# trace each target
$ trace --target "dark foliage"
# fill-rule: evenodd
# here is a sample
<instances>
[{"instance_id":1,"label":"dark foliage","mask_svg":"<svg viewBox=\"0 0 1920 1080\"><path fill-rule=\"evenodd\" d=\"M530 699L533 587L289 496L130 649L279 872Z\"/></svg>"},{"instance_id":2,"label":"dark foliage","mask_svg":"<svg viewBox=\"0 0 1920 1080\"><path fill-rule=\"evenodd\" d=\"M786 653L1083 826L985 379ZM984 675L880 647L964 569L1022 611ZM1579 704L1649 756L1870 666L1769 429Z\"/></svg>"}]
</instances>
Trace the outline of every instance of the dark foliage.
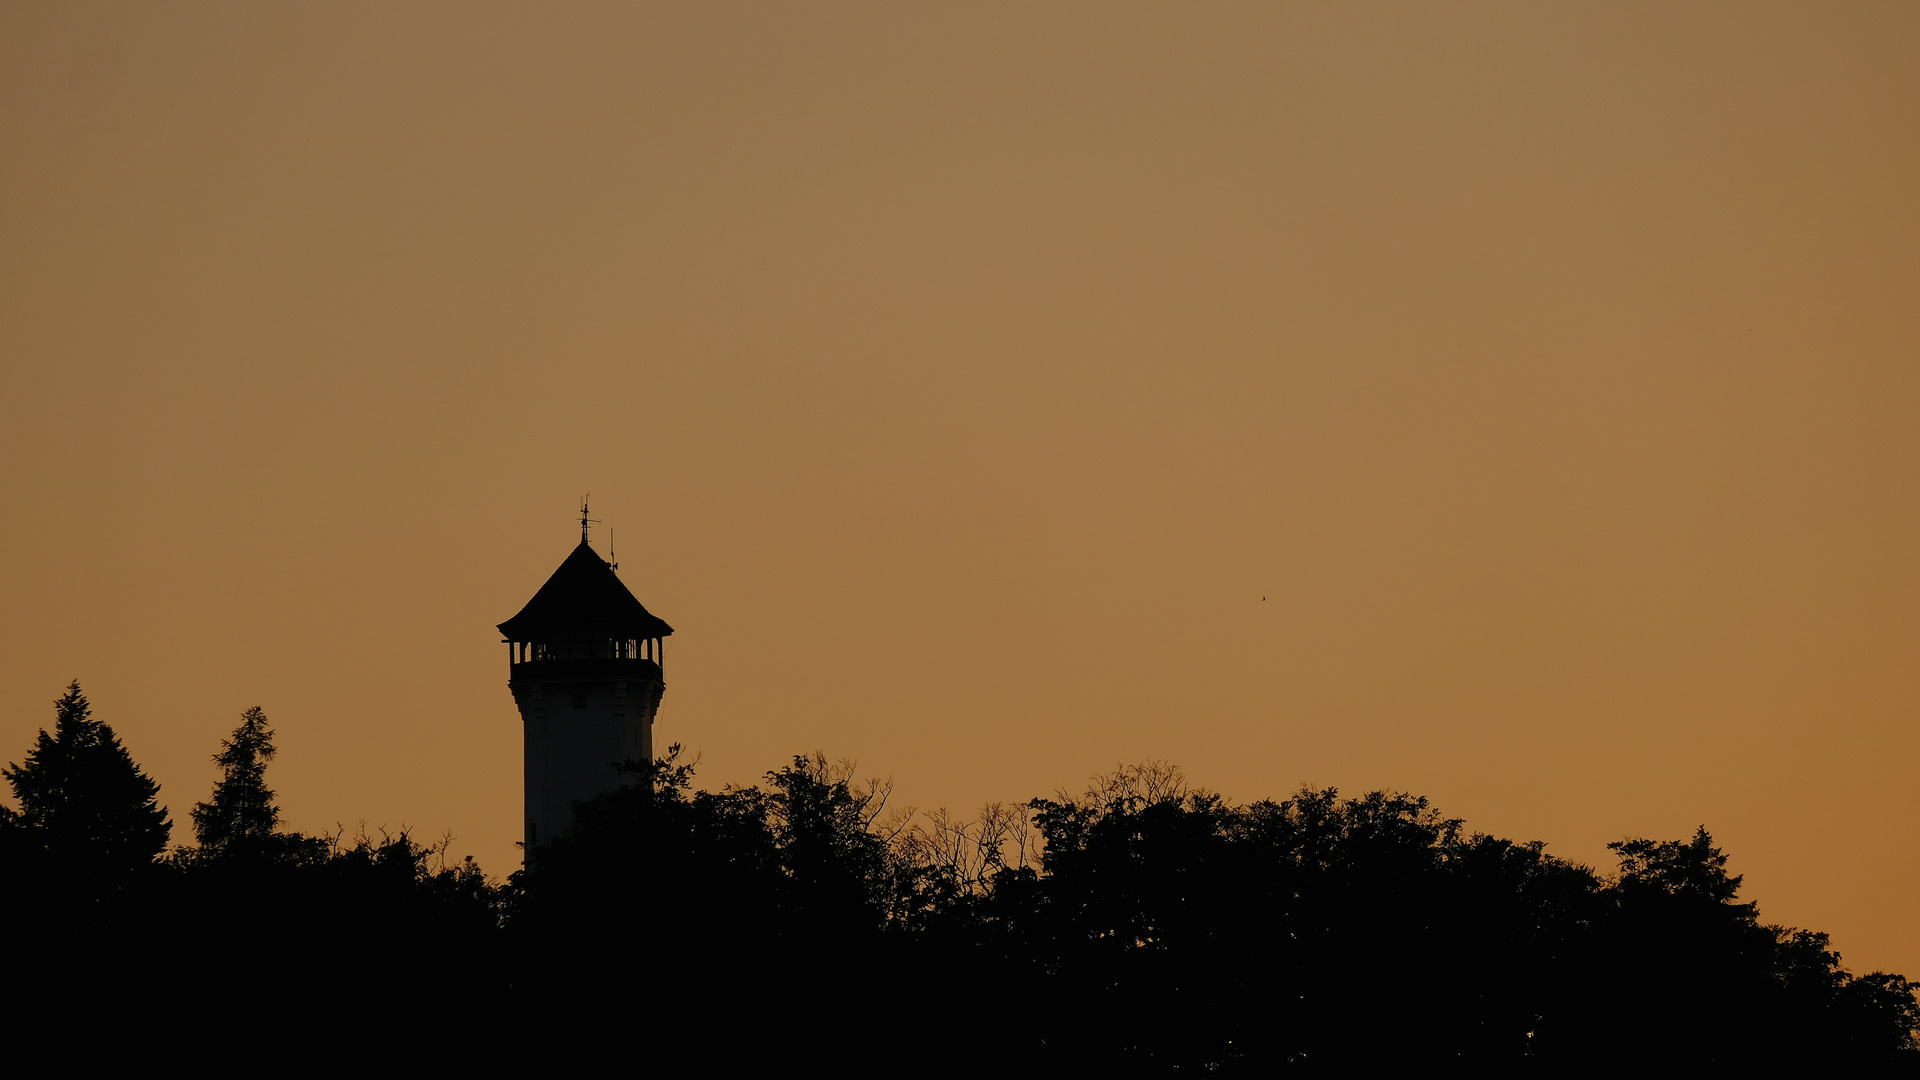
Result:
<instances>
[{"instance_id":1,"label":"dark foliage","mask_svg":"<svg viewBox=\"0 0 1920 1080\"><path fill-rule=\"evenodd\" d=\"M1614 878L1545 854L1544 847L1469 833L1416 797L1378 792L1347 800L1326 789L1240 807L1185 785L1176 769L1148 766L1105 776L1085 795L990 807L971 823L936 814L913 825L875 823L886 788L862 788L815 756L769 775L764 787L696 793L676 751L649 771L651 782L588 803L573 834L537 855L521 883L516 932L582 930L565 955L592 964L591 941L622 933L653 970L675 972L672 993L645 979L603 1000L646 1006L707 1059L775 1062L805 1040L831 1036L882 1054L926 1054L965 1036L927 1026L941 1016L994 1047L976 1066L1151 1072L1466 1068L1545 1075L1584 1071L1605 1058L1716 1073L1768 1064L1873 1073L1916 1063L1914 988L1898 975L1849 976L1823 935L1762 925L1704 830L1687 842L1622 841Z\"/></svg>"},{"instance_id":2,"label":"dark foliage","mask_svg":"<svg viewBox=\"0 0 1920 1080\"><path fill-rule=\"evenodd\" d=\"M1239 808L1185 787L1171 769L1122 770L1082 798L1033 802L1042 849L1039 870L1007 870L993 879L972 941L1025 999L1073 1004L1038 1013L1031 1048L1062 1063L1103 1061L1118 1068L1270 1071L1277 1067L1450 1067L1557 1073L1577 1070L1613 1046L1655 1065L1717 1072L1763 1065L1870 1070L1916 1065L1914 988L1897 976L1850 977L1822 935L1762 925L1704 829L1688 842L1619 842L1620 871L1612 881L1526 845L1464 832L1417 798L1379 793L1343 800L1329 789Z\"/></svg>"},{"instance_id":3,"label":"dark foliage","mask_svg":"<svg viewBox=\"0 0 1920 1080\"><path fill-rule=\"evenodd\" d=\"M221 751L213 758L222 771L209 801L194 805L192 818L200 852L209 857L245 857L274 840L279 822L279 808L273 803L274 793L265 783L265 766L277 753L272 741L273 733L263 710L257 705L244 712L241 723L230 738L222 740Z\"/></svg>"},{"instance_id":4,"label":"dark foliage","mask_svg":"<svg viewBox=\"0 0 1920 1080\"><path fill-rule=\"evenodd\" d=\"M575 1005L583 1017L606 1010L588 1023L618 1023L640 1011L677 1037L654 1060L665 1062L677 1053L742 1065L771 1060L821 1031L858 1027L869 1050L882 1043L886 1030L860 1019L874 1004L859 999L882 982L891 863L886 842L870 829L887 791L853 784L849 771L806 756L767 776L767 786L692 792L692 765L680 764L678 747L655 765L627 762L626 772L641 782L579 805L569 833L530 852L528 869L516 875L509 933L518 962L517 986L537 996L552 986L600 988Z\"/></svg>"},{"instance_id":5,"label":"dark foliage","mask_svg":"<svg viewBox=\"0 0 1920 1080\"><path fill-rule=\"evenodd\" d=\"M24 765L7 770L23 809L6 817L5 912L16 933L7 957L12 1016L47 1033L120 1042L203 1028L220 1015L218 1043L230 1051L269 1043L308 1044L318 1029L354 1016L401 1016L458 1031L491 1014L508 987L499 950L503 896L471 860L447 865L448 842L424 846L406 834L342 838L282 832L263 770L274 752L265 713L251 708L215 759L222 771L211 800L193 808L198 844L157 860L166 832L152 828L156 791L103 726L90 719L76 686L63 700L56 736L43 735ZM72 903L76 883L116 882L113 892L88 906Z\"/></svg>"},{"instance_id":6,"label":"dark foliage","mask_svg":"<svg viewBox=\"0 0 1920 1080\"><path fill-rule=\"evenodd\" d=\"M0 772L10 785L19 810L0 807L0 832L13 885L9 891L34 893L69 918L89 918L118 894L139 884L165 849L171 827L166 809L158 803L158 785L139 769L110 726L92 717L90 705L76 680L56 703L56 722L52 735L42 728L22 764L11 764Z\"/></svg>"},{"instance_id":7,"label":"dark foliage","mask_svg":"<svg viewBox=\"0 0 1920 1080\"><path fill-rule=\"evenodd\" d=\"M811 1047L845 1048L889 1071L1340 1072L1403 1070L1559 1075L1610 1067L1720 1075L1766 1067L1823 1074L1913 1071L1920 1014L1913 984L1894 974L1849 975L1823 934L1765 925L1704 828L1685 841L1622 840L1612 876L1546 854L1543 846L1470 833L1417 797L1381 792L1345 799L1329 788L1240 806L1186 784L1177 769L1154 765L1118 770L1079 795L987 806L976 819L886 810L890 785L856 782L851 766L800 756L756 786L699 792L677 746L657 763L626 763L627 786L577 807L573 829L537 849L505 888L408 835L310 836L284 831L264 772L275 751L266 714L251 708L216 757L221 779L193 813L197 843L156 861L165 832L156 792L73 686L24 764L5 771L21 807L0 817L13 987L32 992L14 1014L55 1028L104 1018L155 1034L244 1010L246 1023L217 1034L223 1046L306 1043L326 1017L402 1017L453 1040L511 1031L548 1071L638 1054L655 1067L788 1067ZM171 1012L155 1003L156 978L183 1004Z\"/></svg>"},{"instance_id":8,"label":"dark foliage","mask_svg":"<svg viewBox=\"0 0 1920 1080\"><path fill-rule=\"evenodd\" d=\"M301 1013L337 1010L343 1002L393 1008L452 1022L491 1012L492 998L505 990L497 953L503 897L471 860L447 866L448 841L423 846L404 829L396 835L312 836L279 830L280 813L265 779L265 768L276 752L268 717L257 707L248 710L214 759L222 771L210 799L192 810L198 847L179 849L169 861L175 876L167 895L168 924L187 944L174 959L183 977L209 995L227 991L236 975L268 978L290 1028L309 1021Z\"/></svg>"}]
</instances>

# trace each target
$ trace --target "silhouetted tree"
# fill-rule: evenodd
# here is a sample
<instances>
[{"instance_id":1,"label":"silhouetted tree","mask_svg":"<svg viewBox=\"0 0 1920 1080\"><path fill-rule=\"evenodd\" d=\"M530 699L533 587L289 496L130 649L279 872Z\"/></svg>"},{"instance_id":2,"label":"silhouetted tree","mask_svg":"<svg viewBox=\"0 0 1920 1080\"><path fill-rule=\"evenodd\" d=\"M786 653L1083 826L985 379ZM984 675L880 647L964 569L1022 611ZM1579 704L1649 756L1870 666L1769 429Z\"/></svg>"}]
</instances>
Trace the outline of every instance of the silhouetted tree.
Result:
<instances>
[{"instance_id":1,"label":"silhouetted tree","mask_svg":"<svg viewBox=\"0 0 1920 1080\"><path fill-rule=\"evenodd\" d=\"M263 710L257 706L247 709L231 737L222 740L220 752L213 757L222 772L208 801L196 804L191 811L199 852L185 854L189 858L314 858L322 853L313 839L278 832L279 809L274 803L274 793L265 782L266 765L276 754L271 727Z\"/></svg>"},{"instance_id":2,"label":"silhouetted tree","mask_svg":"<svg viewBox=\"0 0 1920 1080\"><path fill-rule=\"evenodd\" d=\"M887 802L891 783L855 784L851 762L830 765L822 754L797 755L790 765L767 774L768 790L765 808L772 838L785 878L791 924L813 936L878 931L885 921L891 896L887 841L869 830Z\"/></svg>"},{"instance_id":3,"label":"silhouetted tree","mask_svg":"<svg viewBox=\"0 0 1920 1080\"><path fill-rule=\"evenodd\" d=\"M877 1060L931 1062L950 1045L976 1048L954 1067L1262 1074L1290 1071L1461 1071L1554 1075L1587 1070L1602 1052L1651 1070L1723 1074L1773 1068L1823 1074L1913 1071L1920 1000L1903 976L1848 974L1825 934L1764 924L1704 827L1684 841L1620 840L1612 877L1546 854L1544 846L1471 833L1415 795L1303 788L1289 798L1236 805L1156 763L1099 776L1083 794L988 806L976 820L884 811L891 785L855 782L851 765L800 755L755 786L696 791L678 745L659 761L621 766L635 783L575 806L573 827L535 850L507 889L408 834L308 836L284 830L264 770L275 754L272 728L257 706L220 745L220 780L192 813L197 841L90 913L92 934L51 935L54 907L19 908L19 887L0 887L9 925L34 927L10 957L17 980L67 992L133 961L165 968L190 1001L214 1000L239 986L270 988L288 1021L255 1024L249 1038L299 1038L305 1016L348 999L478 1034L564 1001L572 1031L617 1030L638 1014L675 1038L651 1063L789 1067L796 1048L830 1038L859 1045ZM88 881L74 867L149 867L166 833L155 790L72 686L24 764L5 769L22 809L0 813L0 865L40 881ZM559 1030L539 1047L546 1066L564 1068L578 1041ZM107 980L135 1010L138 979Z\"/></svg>"},{"instance_id":4,"label":"silhouetted tree","mask_svg":"<svg viewBox=\"0 0 1920 1080\"><path fill-rule=\"evenodd\" d=\"M1644 1058L1669 1068L1708 1071L1788 1068L1828 1073L1916 1065L1914 1032L1920 1013L1907 980L1879 973L1856 978L1845 971L1824 934L1762 924L1754 904L1737 901L1741 878L1726 872L1727 859L1703 826L1686 841L1625 840L1609 845L1620 860L1619 876L1601 895L1607 907L1592 923L1569 977L1561 981L1562 999L1541 1021L1541 1054L1574 1061L1599 1039L1626 1040Z\"/></svg>"},{"instance_id":5,"label":"silhouetted tree","mask_svg":"<svg viewBox=\"0 0 1920 1080\"><path fill-rule=\"evenodd\" d=\"M151 944L157 939L154 901L167 876L155 857L163 851L171 828L165 808L158 804L158 785L140 770L110 727L95 718L76 680L57 702L54 731L41 730L23 761L1 770L20 806L0 814L0 923L13 931L6 950L7 981L19 996L9 999L8 1014L17 1029L58 1032L60 1020L73 1016L72 1002L85 1000L90 1014L131 1018L152 1005L150 972L133 973L151 959Z\"/></svg>"},{"instance_id":6,"label":"silhouetted tree","mask_svg":"<svg viewBox=\"0 0 1920 1080\"><path fill-rule=\"evenodd\" d=\"M141 774L109 728L94 719L76 683L60 701L53 734L43 731L23 763L4 769L21 807L0 812L0 923L15 930L7 952L7 980L32 993L13 1018L47 1034L157 1038L205 1021L206 1002L269 999L275 1005L222 1035L222 1046L241 1052L288 1040L311 1040L313 1017L351 1001L376 1013L416 1017L442 1031L481 1034L512 998L499 952L503 894L470 859L448 863L451 839L420 845L410 835L308 836L282 829L264 768L274 756L273 732L262 709L249 709L215 758L221 773L209 800L193 807L198 846L181 848L161 862L169 827L152 780ZM165 978L181 1011L171 1011L152 991L155 977Z\"/></svg>"},{"instance_id":7,"label":"silhouetted tree","mask_svg":"<svg viewBox=\"0 0 1920 1080\"><path fill-rule=\"evenodd\" d=\"M1637 1061L1722 1071L1770 1063L1830 1072L1916 1064L1912 1031L1919 1019L1911 984L1896 975L1849 976L1822 935L1762 925L1704 829L1687 842L1621 841L1621 874L1610 881L1531 845L1466 833L1419 798L1383 792L1342 800L1330 789L1239 807L1186 785L1175 769L1146 765L1099 778L1087 794L1032 802L1041 843L1038 869L1001 865L977 902L949 884L931 895L964 918L921 909L909 923L960 1001L1008 995L1046 1004L1008 1034L1048 1065L1129 1072L1462 1067L1556 1073L1590 1065L1597 1047L1616 1046Z\"/></svg>"},{"instance_id":8,"label":"silhouetted tree","mask_svg":"<svg viewBox=\"0 0 1920 1080\"><path fill-rule=\"evenodd\" d=\"M796 1045L830 1031L858 1037L868 1051L885 1046L891 1031L863 1002L886 971L900 971L913 957L893 949L886 931L893 888L888 845L872 821L885 805L888 784L857 784L849 764L831 765L816 753L767 774L765 785L692 792L691 771L676 746L655 763L628 762L623 769L642 781L575 805L572 827L529 852L528 867L517 876L509 930L518 961L516 986L595 986L601 991L577 1001L577 1012L590 1024L644 1011L650 1022L676 1034L675 1042L736 1067L779 1063Z\"/></svg>"},{"instance_id":9,"label":"silhouetted tree","mask_svg":"<svg viewBox=\"0 0 1920 1080\"><path fill-rule=\"evenodd\" d=\"M627 768L648 781L578 805L573 829L531 853L510 926L520 943L519 986L600 985L590 1004L616 1017L639 1007L697 1047L720 1046L732 1064L779 1063L793 1046L829 1033L883 1053L924 1049L925 1027L886 1020L887 987L918 975L907 996L972 1031L987 1027L1015 1068L1102 1068L1130 1074L1188 1070L1231 1073L1395 1067L1560 1073L1590 1063L1596 1048L1628 1040L1636 1057L1692 1065L1748 1067L1765 1055L1806 1068L1874 1068L1913 1059L1914 988L1898 975L1848 976L1822 935L1763 926L1704 830L1687 842L1622 841L1617 878L1545 854L1544 846L1470 833L1417 797L1381 792L1345 799L1329 788L1237 807L1160 764L1118 770L1079 796L1034 800L1023 812L991 806L973 823L939 812L910 827L878 821L888 786L860 784L816 753L767 774L764 786L695 792L677 746L657 763ZM630 955L649 972L673 974L674 992L606 974ZM1032 1003L1003 1019L998 1002Z\"/></svg>"},{"instance_id":10,"label":"silhouetted tree","mask_svg":"<svg viewBox=\"0 0 1920 1080\"><path fill-rule=\"evenodd\" d=\"M56 703L56 725L51 735L43 728L22 763L0 769L20 806L17 811L0 808L0 813L20 849L38 864L42 873L58 875L68 884L111 885L150 865L164 851L171 828L166 809L158 803L159 786L140 770L109 725L91 717L91 708L76 679Z\"/></svg>"}]
</instances>

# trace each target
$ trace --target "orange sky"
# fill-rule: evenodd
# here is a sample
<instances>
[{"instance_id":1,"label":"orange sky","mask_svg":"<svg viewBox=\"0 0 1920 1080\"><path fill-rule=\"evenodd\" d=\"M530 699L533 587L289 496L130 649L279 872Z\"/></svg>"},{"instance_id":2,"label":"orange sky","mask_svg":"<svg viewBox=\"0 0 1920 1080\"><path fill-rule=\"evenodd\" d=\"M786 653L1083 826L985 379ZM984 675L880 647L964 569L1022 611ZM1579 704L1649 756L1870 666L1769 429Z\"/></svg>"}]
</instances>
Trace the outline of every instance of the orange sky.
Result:
<instances>
[{"instance_id":1,"label":"orange sky","mask_svg":"<svg viewBox=\"0 0 1920 1080\"><path fill-rule=\"evenodd\" d=\"M675 626L658 737L701 753L704 783L748 782L802 750L854 757L921 807L1040 795L1121 761L1167 758L1235 800L1284 794L1299 784L1414 790L1475 826L1605 866L1608 840L1713 830L1767 919L1829 930L1852 968L1920 972L1920 825L1909 800L1920 755L1920 7L1716 5L731 6L6 4L0 20L0 760L18 760L73 677L161 784L182 840L219 738L258 703L281 733L273 779L292 827L410 825L505 874L517 863L520 734L497 633L575 542L572 506L590 490L637 595Z\"/></svg>"}]
</instances>

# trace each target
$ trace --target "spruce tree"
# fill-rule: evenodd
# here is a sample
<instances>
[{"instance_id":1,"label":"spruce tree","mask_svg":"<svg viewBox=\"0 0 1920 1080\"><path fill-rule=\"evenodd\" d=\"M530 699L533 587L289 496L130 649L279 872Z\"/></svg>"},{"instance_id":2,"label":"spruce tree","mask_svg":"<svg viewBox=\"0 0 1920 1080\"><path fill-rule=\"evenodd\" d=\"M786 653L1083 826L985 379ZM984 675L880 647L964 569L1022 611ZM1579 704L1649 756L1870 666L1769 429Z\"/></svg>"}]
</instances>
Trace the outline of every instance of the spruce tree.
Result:
<instances>
[{"instance_id":1,"label":"spruce tree","mask_svg":"<svg viewBox=\"0 0 1920 1080\"><path fill-rule=\"evenodd\" d=\"M11 786L20 809L0 813L17 844L49 861L52 872L89 878L114 877L151 864L165 849L171 828L166 809L158 803L159 785L140 770L109 725L92 718L90 706L76 679L56 703L56 727L51 735L43 728L22 764L10 764L0 772Z\"/></svg>"},{"instance_id":2,"label":"spruce tree","mask_svg":"<svg viewBox=\"0 0 1920 1080\"><path fill-rule=\"evenodd\" d=\"M264 853L273 843L279 821L279 808L273 803L274 793L264 782L265 764L274 757L273 732L264 711L257 706L248 709L230 738L222 740L220 752L213 758L222 770L210 800L193 806L192 815L196 836L203 852L214 857Z\"/></svg>"}]
</instances>

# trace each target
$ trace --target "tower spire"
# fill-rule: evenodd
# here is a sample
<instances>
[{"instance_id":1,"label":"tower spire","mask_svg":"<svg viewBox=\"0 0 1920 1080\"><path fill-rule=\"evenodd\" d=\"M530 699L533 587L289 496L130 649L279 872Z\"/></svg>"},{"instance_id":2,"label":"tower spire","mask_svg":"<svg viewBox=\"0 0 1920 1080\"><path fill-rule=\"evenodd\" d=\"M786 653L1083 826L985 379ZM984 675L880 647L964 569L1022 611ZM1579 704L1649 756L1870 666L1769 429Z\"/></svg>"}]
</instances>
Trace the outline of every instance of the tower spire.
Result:
<instances>
[{"instance_id":1,"label":"tower spire","mask_svg":"<svg viewBox=\"0 0 1920 1080\"><path fill-rule=\"evenodd\" d=\"M582 496L581 515L582 543L587 544L589 540L589 527L591 523L599 523L597 519L589 519L589 505L590 494Z\"/></svg>"}]
</instances>

